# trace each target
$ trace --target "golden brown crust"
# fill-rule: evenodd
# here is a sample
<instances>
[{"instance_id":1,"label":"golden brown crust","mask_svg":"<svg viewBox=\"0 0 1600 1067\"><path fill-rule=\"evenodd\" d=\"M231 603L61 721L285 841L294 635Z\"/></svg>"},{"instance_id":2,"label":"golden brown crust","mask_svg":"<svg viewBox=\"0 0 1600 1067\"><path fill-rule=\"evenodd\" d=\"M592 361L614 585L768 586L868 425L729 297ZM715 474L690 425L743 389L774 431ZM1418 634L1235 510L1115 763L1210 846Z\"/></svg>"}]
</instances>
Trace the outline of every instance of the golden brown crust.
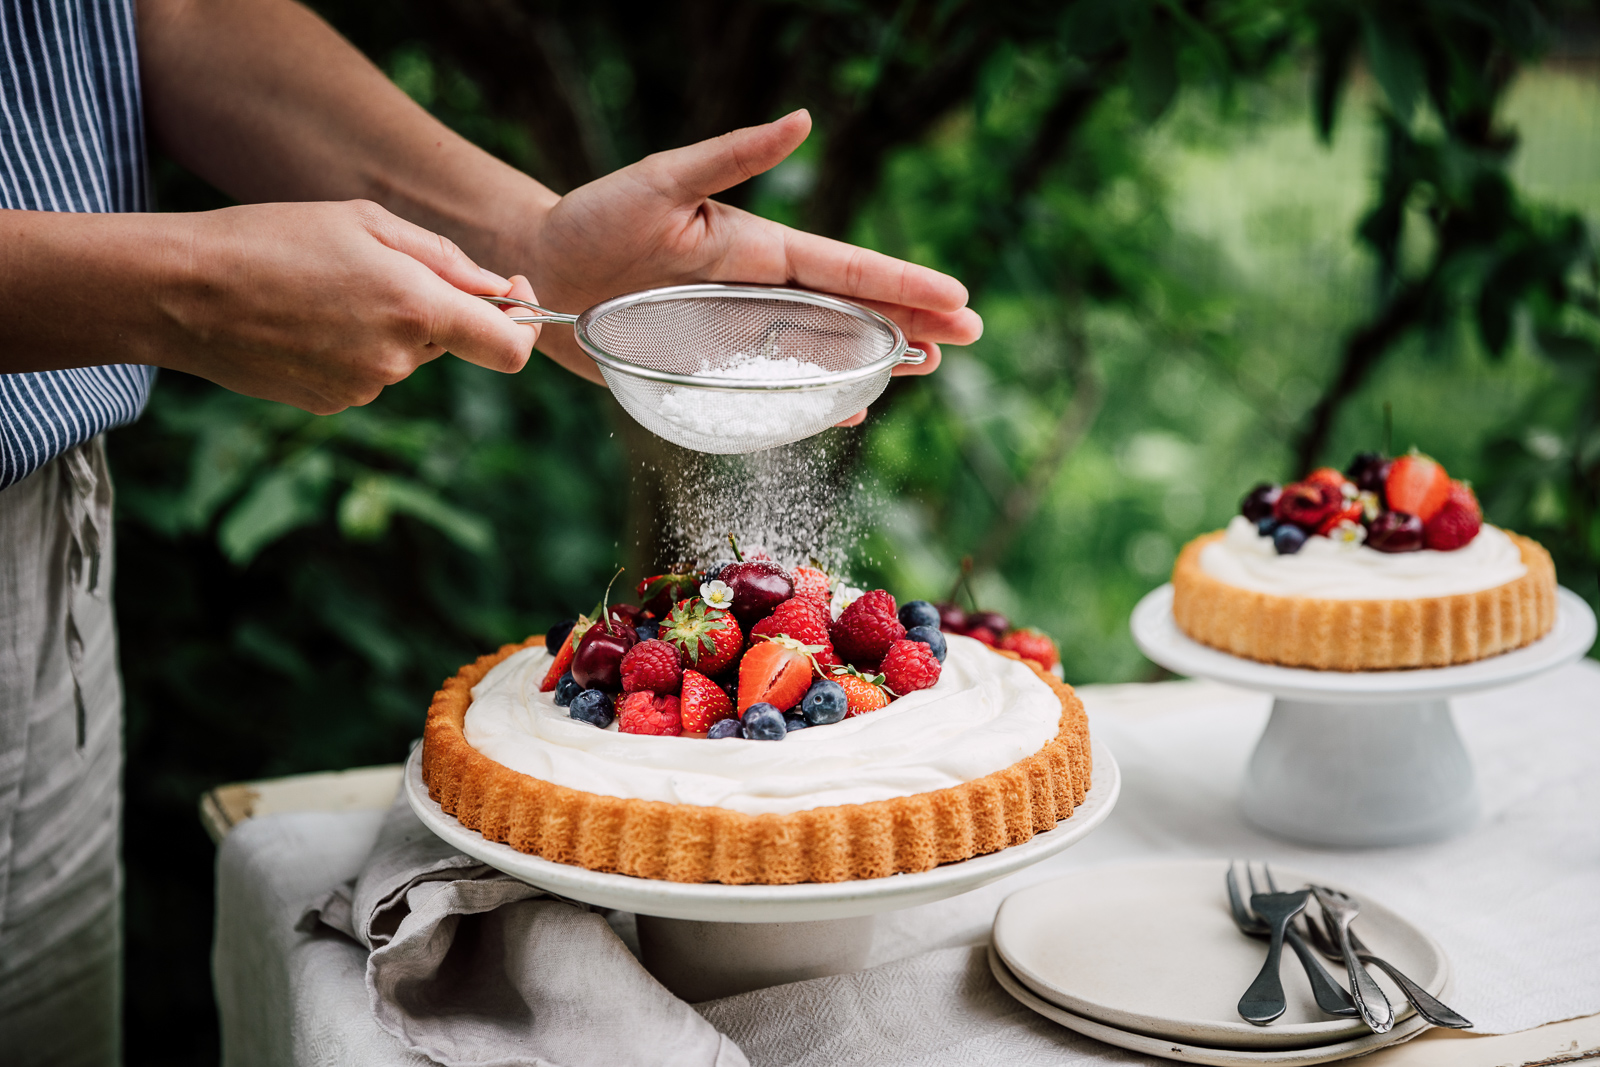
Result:
<instances>
[{"instance_id":1,"label":"golden brown crust","mask_svg":"<svg viewBox=\"0 0 1600 1067\"><path fill-rule=\"evenodd\" d=\"M1068 817L1087 794L1092 772L1087 716L1074 690L1030 663L1030 667L1056 692L1063 709L1059 733L1038 752L998 772L956 787L884 801L821 808L784 815L748 815L727 809L615 798L559 786L507 768L470 747L462 730L473 687L497 662L543 639L537 636L478 659L445 682L429 709L423 742L422 776L432 798L467 827L524 852L596 870L670 881L775 884L842 881L921 871L1021 843Z\"/></svg>"},{"instance_id":2,"label":"golden brown crust","mask_svg":"<svg viewBox=\"0 0 1600 1067\"><path fill-rule=\"evenodd\" d=\"M1552 558L1536 541L1507 532L1519 549L1527 572L1516 580L1479 592L1440 597L1387 600L1343 600L1277 596L1239 588L1215 578L1200 567L1201 549L1225 535L1219 530L1192 540L1180 553L1173 575L1173 614L1179 628L1194 640L1237 656L1268 663L1325 670L1357 671L1449 666L1478 660L1530 644L1550 631L1556 615L1556 581Z\"/></svg>"}]
</instances>

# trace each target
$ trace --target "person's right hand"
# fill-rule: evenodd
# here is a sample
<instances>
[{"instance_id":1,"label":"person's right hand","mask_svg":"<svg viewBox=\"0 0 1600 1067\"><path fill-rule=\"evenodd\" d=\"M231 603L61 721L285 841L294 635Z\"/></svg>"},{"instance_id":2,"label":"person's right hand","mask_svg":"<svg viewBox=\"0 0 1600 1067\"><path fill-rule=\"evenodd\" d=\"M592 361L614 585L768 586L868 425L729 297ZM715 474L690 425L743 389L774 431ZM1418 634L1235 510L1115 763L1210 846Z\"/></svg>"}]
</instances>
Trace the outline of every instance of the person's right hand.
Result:
<instances>
[{"instance_id":1,"label":"person's right hand","mask_svg":"<svg viewBox=\"0 0 1600 1067\"><path fill-rule=\"evenodd\" d=\"M325 414L372 401L380 391L446 351L499 372L516 372L524 366L538 336L537 327L512 323L507 313L471 294L535 298L525 278L507 280L480 268L449 240L403 220L367 201L336 203L285 203L244 206L164 219L182 220L167 250L170 265L155 296L164 325L160 365L202 376L231 390Z\"/></svg>"}]
</instances>

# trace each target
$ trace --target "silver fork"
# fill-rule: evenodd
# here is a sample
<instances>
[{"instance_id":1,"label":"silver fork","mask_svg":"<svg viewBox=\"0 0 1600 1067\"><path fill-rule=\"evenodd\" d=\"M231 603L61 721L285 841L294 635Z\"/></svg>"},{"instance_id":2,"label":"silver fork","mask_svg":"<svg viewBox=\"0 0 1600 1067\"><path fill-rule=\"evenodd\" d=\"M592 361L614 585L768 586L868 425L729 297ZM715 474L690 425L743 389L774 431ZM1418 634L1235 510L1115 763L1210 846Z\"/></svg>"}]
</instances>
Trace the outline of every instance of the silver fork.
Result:
<instances>
[{"instance_id":1,"label":"silver fork","mask_svg":"<svg viewBox=\"0 0 1600 1067\"><path fill-rule=\"evenodd\" d=\"M1319 1009L1326 1014L1337 1016L1353 1016L1359 1012L1350 996L1332 977L1291 923L1285 930L1285 939L1301 962ZM1234 861L1230 861L1226 882L1231 912L1237 927L1246 935L1265 939L1270 937L1270 927L1246 907L1237 884ZM1268 865L1263 864L1264 878L1270 891L1278 891ZM1258 890L1251 868L1247 862L1246 873L1252 895Z\"/></svg>"},{"instance_id":2,"label":"silver fork","mask_svg":"<svg viewBox=\"0 0 1600 1067\"><path fill-rule=\"evenodd\" d=\"M1352 994L1363 1018L1374 1033L1387 1033L1394 1025L1393 1007L1362 963L1352 942L1350 925L1359 913L1359 905L1344 893L1317 885L1313 890L1321 907L1324 919L1331 936L1339 946L1349 975Z\"/></svg>"},{"instance_id":3,"label":"silver fork","mask_svg":"<svg viewBox=\"0 0 1600 1067\"><path fill-rule=\"evenodd\" d=\"M1444 1028L1466 1029L1472 1025L1470 1021L1439 1001L1389 962L1372 954L1352 928L1348 934L1359 961L1370 966L1376 966L1385 971L1401 990L1421 1017L1432 1025ZM1337 962L1344 962L1344 956L1339 947L1326 935L1312 916L1308 913L1302 916L1312 946L1323 955Z\"/></svg>"}]
</instances>

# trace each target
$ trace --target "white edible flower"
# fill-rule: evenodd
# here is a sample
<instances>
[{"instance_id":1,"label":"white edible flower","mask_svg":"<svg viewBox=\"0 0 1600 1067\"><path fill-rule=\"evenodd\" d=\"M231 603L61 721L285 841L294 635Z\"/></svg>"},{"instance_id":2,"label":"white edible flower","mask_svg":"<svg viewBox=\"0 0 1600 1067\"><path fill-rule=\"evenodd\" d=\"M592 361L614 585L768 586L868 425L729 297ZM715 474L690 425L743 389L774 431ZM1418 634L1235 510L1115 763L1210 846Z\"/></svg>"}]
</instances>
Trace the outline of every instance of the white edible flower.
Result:
<instances>
[{"instance_id":1,"label":"white edible flower","mask_svg":"<svg viewBox=\"0 0 1600 1067\"><path fill-rule=\"evenodd\" d=\"M1362 506L1364 517L1369 521L1376 519L1381 510L1381 504L1376 493L1369 491L1362 491L1357 498L1357 502Z\"/></svg>"},{"instance_id":2,"label":"white edible flower","mask_svg":"<svg viewBox=\"0 0 1600 1067\"><path fill-rule=\"evenodd\" d=\"M842 614L846 608L863 594L864 590L847 585L843 580L837 580L834 584L830 607L830 613L833 620L837 620Z\"/></svg>"},{"instance_id":3,"label":"white edible flower","mask_svg":"<svg viewBox=\"0 0 1600 1067\"><path fill-rule=\"evenodd\" d=\"M729 586L720 580L712 580L701 585L699 591L702 598L709 607L724 610L731 610L733 599L733 592Z\"/></svg>"},{"instance_id":4,"label":"white edible flower","mask_svg":"<svg viewBox=\"0 0 1600 1067\"><path fill-rule=\"evenodd\" d=\"M1362 524L1346 519L1335 525L1328 533L1328 538L1336 543L1352 545L1359 545L1363 543L1367 534L1366 528Z\"/></svg>"},{"instance_id":5,"label":"white edible flower","mask_svg":"<svg viewBox=\"0 0 1600 1067\"><path fill-rule=\"evenodd\" d=\"M1340 489L1341 495L1348 503L1356 500L1360 497L1361 492L1355 484L1349 480L1345 480L1340 483Z\"/></svg>"}]
</instances>

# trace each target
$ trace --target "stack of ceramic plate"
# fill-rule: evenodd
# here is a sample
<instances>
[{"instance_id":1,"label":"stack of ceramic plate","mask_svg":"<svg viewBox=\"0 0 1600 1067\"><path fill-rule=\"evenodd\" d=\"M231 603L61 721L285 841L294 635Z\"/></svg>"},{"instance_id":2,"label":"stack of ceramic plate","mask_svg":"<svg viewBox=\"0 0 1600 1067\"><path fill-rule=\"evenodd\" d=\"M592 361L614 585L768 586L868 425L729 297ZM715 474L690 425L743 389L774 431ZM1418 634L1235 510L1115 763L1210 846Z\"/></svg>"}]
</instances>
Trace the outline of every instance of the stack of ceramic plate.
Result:
<instances>
[{"instance_id":1,"label":"stack of ceramic plate","mask_svg":"<svg viewBox=\"0 0 1600 1067\"><path fill-rule=\"evenodd\" d=\"M1409 1039L1428 1027L1384 974L1375 976L1396 1009L1397 1023L1388 1034L1373 1034L1359 1018L1330 1017L1318 1011L1298 959L1285 947L1281 972L1288 1008L1282 1017L1266 1027L1252 1026L1237 1015L1236 1004L1263 964L1267 943L1241 934L1232 921L1225 892L1226 860L1149 862L1090 868L1019 891L1002 904L995 921L988 961L997 979L1012 996L1036 1012L1086 1036L1144 1054L1222 1067L1310 1065L1358 1055ZM1421 930L1352 887L1338 886L1362 904L1356 930L1369 947L1438 998L1446 994L1450 968L1440 947ZM1297 888L1313 880L1303 872L1273 868L1280 888ZM1329 971L1344 985L1344 965L1327 963Z\"/></svg>"}]
</instances>

